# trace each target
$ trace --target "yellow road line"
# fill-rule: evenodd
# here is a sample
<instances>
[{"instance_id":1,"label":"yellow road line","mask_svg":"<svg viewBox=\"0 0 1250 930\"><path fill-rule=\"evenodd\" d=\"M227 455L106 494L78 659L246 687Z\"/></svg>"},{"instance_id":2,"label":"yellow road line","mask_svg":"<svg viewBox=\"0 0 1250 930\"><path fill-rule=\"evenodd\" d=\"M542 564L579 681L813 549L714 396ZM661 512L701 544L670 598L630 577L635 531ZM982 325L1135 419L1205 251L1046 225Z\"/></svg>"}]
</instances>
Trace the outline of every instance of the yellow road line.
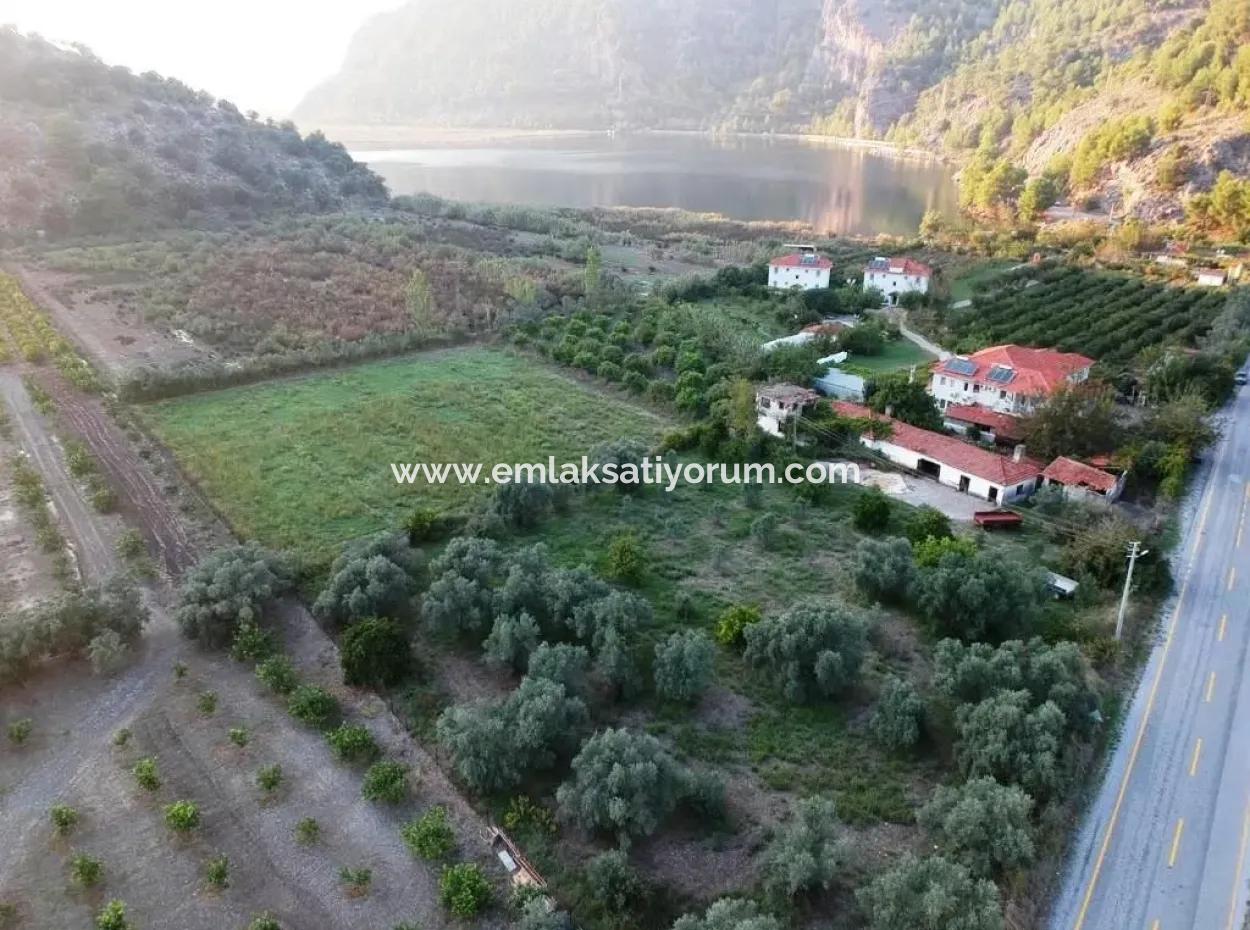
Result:
<instances>
[{"instance_id":1,"label":"yellow road line","mask_svg":"<svg viewBox=\"0 0 1250 930\"><path fill-rule=\"evenodd\" d=\"M1169 625L1156 674L1150 690L1143 715L1105 832L1092 871L1073 930L1082 930L1118 819L1136 761L1138 757L1177 626L1189 584L1189 576L1201 547L1206 525L1214 495L1214 483L1210 483L1208 487L1197 530L1191 550L1190 559ZM1250 497L1250 485L1246 493Z\"/></svg>"},{"instance_id":2,"label":"yellow road line","mask_svg":"<svg viewBox=\"0 0 1250 930\"><path fill-rule=\"evenodd\" d=\"M1211 702L1216 679L1216 674L1212 671L1209 676L1208 682L1204 699L1205 704Z\"/></svg>"},{"instance_id":3,"label":"yellow road line","mask_svg":"<svg viewBox=\"0 0 1250 930\"><path fill-rule=\"evenodd\" d=\"M1171 847L1168 864L1168 868L1173 868L1177 859L1180 843L1184 828L1184 819L1180 818L1177 822Z\"/></svg>"},{"instance_id":4,"label":"yellow road line","mask_svg":"<svg viewBox=\"0 0 1250 930\"><path fill-rule=\"evenodd\" d=\"M1234 874L1234 878L1225 930L1233 930L1236 910L1242 891L1242 887L1240 878L1244 864L1247 845L1247 838L1250 833L1250 796L1248 798L1243 818L1238 855Z\"/></svg>"},{"instance_id":5,"label":"yellow road line","mask_svg":"<svg viewBox=\"0 0 1250 930\"><path fill-rule=\"evenodd\" d=\"M1225 636L1227 621L1227 614L1223 614L1221 617L1218 631L1217 640L1222 642Z\"/></svg>"},{"instance_id":6,"label":"yellow road line","mask_svg":"<svg viewBox=\"0 0 1250 930\"><path fill-rule=\"evenodd\" d=\"M1151 925L1151 930L1160 930L1160 921L1156 918Z\"/></svg>"},{"instance_id":7,"label":"yellow road line","mask_svg":"<svg viewBox=\"0 0 1250 930\"><path fill-rule=\"evenodd\" d=\"M1195 745L1189 772L1190 777L1193 777L1196 773L1203 744L1202 738L1198 738Z\"/></svg>"},{"instance_id":8,"label":"yellow road line","mask_svg":"<svg viewBox=\"0 0 1250 930\"><path fill-rule=\"evenodd\" d=\"M1228 579L1227 590L1231 592L1234 588L1236 579L1236 567L1234 566L1230 568Z\"/></svg>"}]
</instances>

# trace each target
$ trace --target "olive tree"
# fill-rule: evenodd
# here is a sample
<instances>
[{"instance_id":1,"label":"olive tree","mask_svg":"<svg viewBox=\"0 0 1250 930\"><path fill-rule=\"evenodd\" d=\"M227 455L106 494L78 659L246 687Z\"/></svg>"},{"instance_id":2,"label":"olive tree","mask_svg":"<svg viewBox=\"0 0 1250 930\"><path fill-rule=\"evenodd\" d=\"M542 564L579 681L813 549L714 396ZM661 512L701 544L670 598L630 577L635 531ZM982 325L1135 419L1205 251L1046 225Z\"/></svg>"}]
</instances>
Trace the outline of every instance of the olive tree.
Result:
<instances>
[{"instance_id":1,"label":"olive tree","mask_svg":"<svg viewBox=\"0 0 1250 930\"><path fill-rule=\"evenodd\" d=\"M895 866L858 891L857 898L868 919L868 930L1002 930L1004 925L998 891L992 881L975 877L963 866L938 856L921 859L909 853Z\"/></svg>"},{"instance_id":2,"label":"olive tree","mask_svg":"<svg viewBox=\"0 0 1250 930\"><path fill-rule=\"evenodd\" d=\"M656 647L653 673L657 692L662 698L689 703L697 700L710 684L714 673L715 659L715 647L710 637L702 631L688 630L674 633Z\"/></svg>"},{"instance_id":3,"label":"olive tree","mask_svg":"<svg viewBox=\"0 0 1250 930\"><path fill-rule=\"evenodd\" d=\"M498 616L495 620L490 634L483 644L484 656L488 662L495 665L509 667L516 671L525 671L531 655L538 646L542 633L536 621L528 612L523 611L519 614Z\"/></svg>"},{"instance_id":4,"label":"olive tree","mask_svg":"<svg viewBox=\"0 0 1250 930\"><path fill-rule=\"evenodd\" d=\"M746 627L744 634L746 642L745 659L752 666L767 673L774 680L780 683L787 699L797 703L809 702L838 693L857 679L867 650L867 625L863 618L836 602L824 600L806 600L778 617L765 619Z\"/></svg>"},{"instance_id":5,"label":"olive tree","mask_svg":"<svg viewBox=\"0 0 1250 930\"><path fill-rule=\"evenodd\" d=\"M905 602L911 594L915 581L915 564L912 547L905 538L894 537L885 539L866 539L861 542L855 553L852 570L857 588L870 599L884 603L899 604Z\"/></svg>"},{"instance_id":6,"label":"olive tree","mask_svg":"<svg viewBox=\"0 0 1250 930\"><path fill-rule=\"evenodd\" d=\"M916 603L921 612L939 633L970 641L990 639L998 642L1037 625L1046 597L1045 575L1036 567L1010 561L1004 562L998 554L949 552L940 558L937 565L919 573L916 589Z\"/></svg>"},{"instance_id":7,"label":"olive tree","mask_svg":"<svg viewBox=\"0 0 1250 930\"><path fill-rule=\"evenodd\" d=\"M783 930L782 924L776 917L762 913L755 902L737 899L721 899L714 902L701 917L697 915L686 915L678 919L672 926L672 930Z\"/></svg>"},{"instance_id":8,"label":"olive tree","mask_svg":"<svg viewBox=\"0 0 1250 930\"><path fill-rule=\"evenodd\" d=\"M590 664L590 654L584 646L564 643L554 645L545 642L539 644L530 655L527 674L530 678L550 680L564 686L569 695L584 695L587 687L587 675Z\"/></svg>"},{"instance_id":9,"label":"olive tree","mask_svg":"<svg viewBox=\"0 0 1250 930\"><path fill-rule=\"evenodd\" d=\"M588 738L572 762L572 776L558 788L557 799L561 814L585 830L614 833L623 845L634 837L652 834L682 799L689 779L687 771L677 763L654 737L621 729L608 729Z\"/></svg>"},{"instance_id":10,"label":"olive tree","mask_svg":"<svg viewBox=\"0 0 1250 930\"><path fill-rule=\"evenodd\" d=\"M181 588L175 619L184 635L212 648L220 648L230 644L239 623L259 623L264 605L290 591L292 584L292 572L284 559L253 542L217 551L208 556L190 571Z\"/></svg>"},{"instance_id":11,"label":"olive tree","mask_svg":"<svg viewBox=\"0 0 1250 930\"><path fill-rule=\"evenodd\" d=\"M403 619L411 616L420 568L420 559L404 534L381 534L349 546L332 563L329 581L314 604L313 610L318 619L338 625L381 616Z\"/></svg>"},{"instance_id":12,"label":"olive tree","mask_svg":"<svg viewBox=\"0 0 1250 930\"><path fill-rule=\"evenodd\" d=\"M792 818L771 841L764 853L763 868L765 885L772 893L784 898L792 898L798 893L821 888L828 888L839 868L846 864L847 850L842 826L837 817L834 803L827 798L814 797L798 802Z\"/></svg>"},{"instance_id":13,"label":"olive tree","mask_svg":"<svg viewBox=\"0 0 1250 930\"><path fill-rule=\"evenodd\" d=\"M930 835L941 851L964 864L980 877L991 877L1028 866L1034 859L1035 849L1030 818L1033 806L1033 800L1019 787L1000 784L991 777L979 777L958 786L940 786L918 814L918 822Z\"/></svg>"},{"instance_id":14,"label":"olive tree","mask_svg":"<svg viewBox=\"0 0 1250 930\"><path fill-rule=\"evenodd\" d=\"M956 715L957 740L954 753L962 771L969 777L990 776L1005 784L1020 785L1036 798L1047 798L1060 787L1063 778L1060 759L1066 724L1062 711L1050 700L1035 707L1027 691L1003 691L976 704L960 706Z\"/></svg>"},{"instance_id":15,"label":"olive tree","mask_svg":"<svg viewBox=\"0 0 1250 930\"><path fill-rule=\"evenodd\" d=\"M888 750L900 750L914 747L920 738L922 721L924 717L924 704L911 681L890 676L883 687L870 722L871 733L879 744Z\"/></svg>"}]
</instances>

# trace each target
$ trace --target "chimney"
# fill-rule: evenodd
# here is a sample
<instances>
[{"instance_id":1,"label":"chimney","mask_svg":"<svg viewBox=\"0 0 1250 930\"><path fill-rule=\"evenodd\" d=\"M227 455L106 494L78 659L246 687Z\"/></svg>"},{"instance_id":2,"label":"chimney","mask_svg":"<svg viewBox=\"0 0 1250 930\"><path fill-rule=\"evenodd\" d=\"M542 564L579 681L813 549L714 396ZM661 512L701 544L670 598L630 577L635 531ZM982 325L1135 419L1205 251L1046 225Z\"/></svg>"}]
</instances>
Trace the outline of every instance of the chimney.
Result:
<instances>
[{"instance_id":1,"label":"chimney","mask_svg":"<svg viewBox=\"0 0 1250 930\"><path fill-rule=\"evenodd\" d=\"M1022 462L1026 451L1026 446L1023 444L1019 444L1014 447L1012 458L1013 462L1018 464Z\"/></svg>"}]
</instances>

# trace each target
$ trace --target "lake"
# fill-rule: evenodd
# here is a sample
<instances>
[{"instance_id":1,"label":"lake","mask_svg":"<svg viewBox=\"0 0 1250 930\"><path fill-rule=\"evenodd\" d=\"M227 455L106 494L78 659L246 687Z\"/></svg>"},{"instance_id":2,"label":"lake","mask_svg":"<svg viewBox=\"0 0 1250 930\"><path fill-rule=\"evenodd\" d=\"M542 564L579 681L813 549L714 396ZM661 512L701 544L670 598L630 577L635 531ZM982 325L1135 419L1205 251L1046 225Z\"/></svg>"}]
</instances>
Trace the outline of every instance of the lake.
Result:
<instances>
[{"instance_id":1,"label":"lake","mask_svg":"<svg viewBox=\"0 0 1250 930\"><path fill-rule=\"evenodd\" d=\"M821 232L856 235L915 233L923 214L930 208L949 216L956 212L957 193L947 165L848 145L789 138L648 133L642 134L511 135L475 144L461 141L429 144L346 142L353 155L377 171L396 195L426 192L456 200L579 207L604 206L674 207L697 212L712 212L743 220L796 220L808 222Z\"/></svg>"}]
</instances>

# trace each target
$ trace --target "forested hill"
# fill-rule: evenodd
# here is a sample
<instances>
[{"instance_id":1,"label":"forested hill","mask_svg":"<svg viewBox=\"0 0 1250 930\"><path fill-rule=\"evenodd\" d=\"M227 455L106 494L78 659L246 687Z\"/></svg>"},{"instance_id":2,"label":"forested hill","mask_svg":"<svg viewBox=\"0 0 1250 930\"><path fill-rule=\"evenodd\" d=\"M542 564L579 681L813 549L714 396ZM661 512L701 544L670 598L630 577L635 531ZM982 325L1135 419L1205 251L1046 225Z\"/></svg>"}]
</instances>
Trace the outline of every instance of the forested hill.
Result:
<instances>
[{"instance_id":1,"label":"forested hill","mask_svg":"<svg viewBox=\"0 0 1250 930\"><path fill-rule=\"evenodd\" d=\"M42 231L48 235L133 231L169 225L191 225L250 218L279 211L323 211L348 205L384 203L388 194L379 178L318 132L303 138L293 125L264 122L171 79L109 66L81 47L65 48L0 27L0 239Z\"/></svg>"},{"instance_id":2,"label":"forested hill","mask_svg":"<svg viewBox=\"0 0 1250 930\"><path fill-rule=\"evenodd\" d=\"M378 124L560 128L668 128L814 132L875 138L946 152L957 160L977 163L968 195L971 206L1015 208L1025 182L999 160L1037 179L1047 173L1064 194L1093 195L1151 218L1176 217L1184 200L1212 188L1221 169L1244 174L1250 167L1246 114L1250 93L1250 4L1245 0L734 0L479 0L470 10L447 0L410 0L404 7L372 18L355 37L341 73L308 94L295 115L310 125ZM1049 198L1052 185L1028 197L1028 207ZM979 182L999 167L988 186Z\"/></svg>"}]
</instances>

